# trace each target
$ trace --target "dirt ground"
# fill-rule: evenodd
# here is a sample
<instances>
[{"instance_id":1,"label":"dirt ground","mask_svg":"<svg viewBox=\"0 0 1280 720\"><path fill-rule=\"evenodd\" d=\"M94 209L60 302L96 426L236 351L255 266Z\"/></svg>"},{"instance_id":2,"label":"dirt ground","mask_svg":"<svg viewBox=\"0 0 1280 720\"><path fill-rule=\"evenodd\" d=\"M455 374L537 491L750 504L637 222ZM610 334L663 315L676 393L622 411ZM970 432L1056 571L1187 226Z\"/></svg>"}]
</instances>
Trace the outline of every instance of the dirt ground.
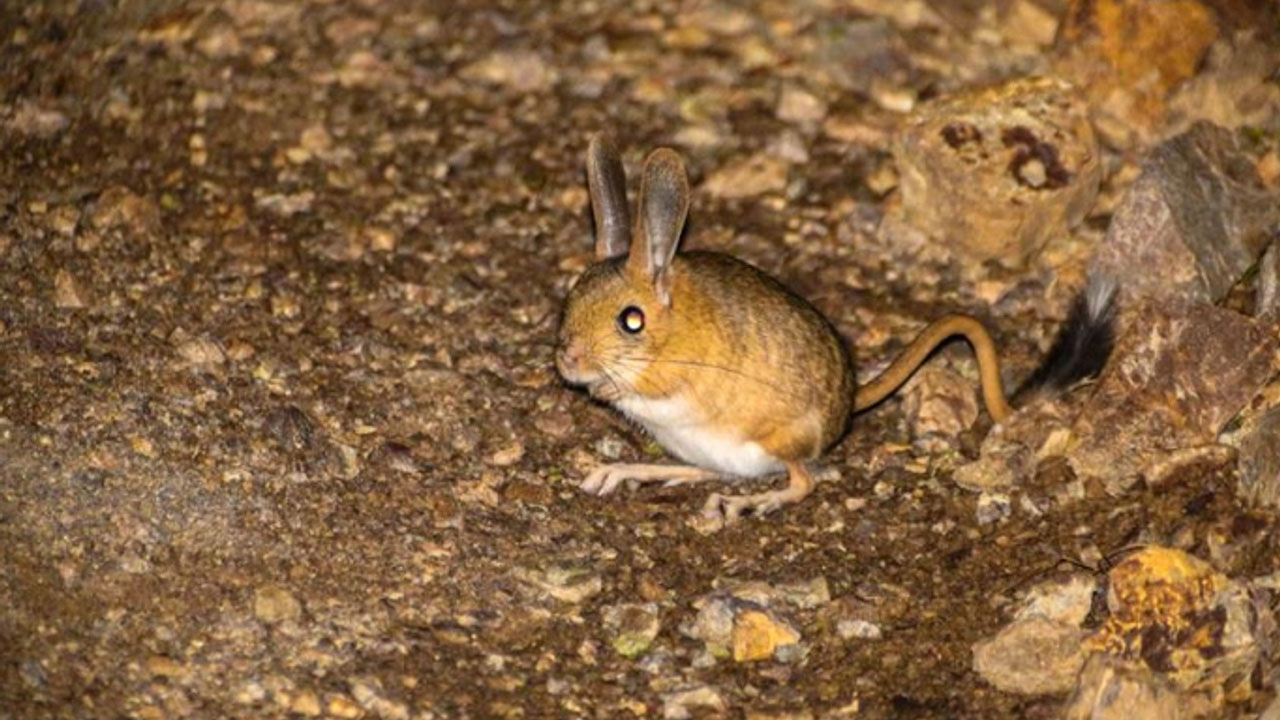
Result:
<instances>
[{"instance_id":1,"label":"dirt ground","mask_svg":"<svg viewBox=\"0 0 1280 720\"><path fill-rule=\"evenodd\" d=\"M1033 52L982 55L966 44L983 25L987 4L976 0L940 5L949 32L904 31L835 3L755 3L707 22L721 31L681 30L671 2L9 2L0 9L0 98L9 120L0 157L0 718L334 717L677 717L669 699L684 688L706 687L718 697L692 717L1054 717L1062 698L1026 699L993 690L971 671L973 644L999 628L1016 593L1030 582L1081 568L1102 573L1115 554L1144 541L1204 552L1237 542L1232 574L1257 575L1280 569L1274 518L1244 509L1231 470L1194 466L1158 488L1136 487L1118 499L1086 486L1084 500L1034 513L1019 500L1051 497L1059 479L1045 473L1019 494L1009 518L979 524L975 495L948 481L958 454L974 452L982 425L941 454L913 445L899 402L858 419L848 439L824 460L839 478L821 483L812 498L767 517L703 535L689 522L712 487L625 491L602 500L579 492L575 483L598 461L660 457L662 451L608 410L558 382L551 363L557 314L567 288L591 257L583 152L591 132L611 127L633 172L647 151L689 126L714 136L683 148L695 185L689 245L731 252L767 270L819 305L866 359L887 360L906 337L885 337L866 347L866 323L895 317L892 335L954 309L989 319L1010 355L1011 378L1037 360L1053 322L1026 309L995 313L949 288L971 282L944 261L928 268L935 280L922 289L873 234L885 204L873 177L888 162L884 144L848 142L777 116L779 84L804 82L822 53L799 56L802 40L858 23L857 62L925 95L1033 63ZM875 606L883 637L842 638L831 609L798 614L802 655L736 664L682 633L696 601L730 580L778 584L824 579L832 597ZM807 158L791 167L785 188L750 199L712 198L698 188L727 158L798 140ZM619 603L656 603L661 625L651 648L637 658L615 651L604 615ZM830 117L894 99L854 78L828 92ZM950 348L939 360L963 366L964 347ZM1263 708L1267 695L1235 707L1243 714Z\"/></svg>"}]
</instances>

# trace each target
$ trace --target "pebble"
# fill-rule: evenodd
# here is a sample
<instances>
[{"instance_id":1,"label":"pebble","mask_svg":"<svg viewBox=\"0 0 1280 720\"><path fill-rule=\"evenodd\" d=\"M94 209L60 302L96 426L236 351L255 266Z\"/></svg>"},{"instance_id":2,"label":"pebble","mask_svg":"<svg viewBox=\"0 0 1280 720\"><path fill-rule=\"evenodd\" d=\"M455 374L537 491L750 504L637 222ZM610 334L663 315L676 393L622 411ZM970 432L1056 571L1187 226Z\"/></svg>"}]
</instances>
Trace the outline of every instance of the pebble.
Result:
<instances>
[{"instance_id":1,"label":"pebble","mask_svg":"<svg viewBox=\"0 0 1280 720\"><path fill-rule=\"evenodd\" d=\"M149 671L153 676L160 677L179 678L187 675L187 671L185 667L171 658L163 655L154 655L148 659L147 666Z\"/></svg>"},{"instance_id":2,"label":"pebble","mask_svg":"<svg viewBox=\"0 0 1280 720\"><path fill-rule=\"evenodd\" d=\"M786 122L808 125L816 125L826 118L828 108L826 103L815 95L795 85L785 85L781 91L776 112L779 119Z\"/></svg>"},{"instance_id":3,"label":"pebble","mask_svg":"<svg viewBox=\"0 0 1280 720\"><path fill-rule=\"evenodd\" d=\"M763 610L746 610L736 615L732 633L732 656L736 662L748 662L770 658L783 647L796 645L800 640L800 634L786 622Z\"/></svg>"},{"instance_id":4,"label":"pebble","mask_svg":"<svg viewBox=\"0 0 1280 720\"><path fill-rule=\"evenodd\" d=\"M156 458L156 451L153 442L144 436L134 436L130 438L130 445L134 452L149 459Z\"/></svg>"},{"instance_id":5,"label":"pebble","mask_svg":"<svg viewBox=\"0 0 1280 720\"><path fill-rule=\"evenodd\" d=\"M587 569L558 565L554 565L544 570L517 570L518 576L553 599L572 604L579 604L601 592L603 588L603 581L600 575Z\"/></svg>"},{"instance_id":6,"label":"pebble","mask_svg":"<svg viewBox=\"0 0 1280 720\"><path fill-rule=\"evenodd\" d=\"M256 680L249 680L236 692L235 701L241 704L252 704L260 702L266 698L266 690L260 682Z\"/></svg>"},{"instance_id":7,"label":"pebble","mask_svg":"<svg viewBox=\"0 0 1280 720\"><path fill-rule=\"evenodd\" d=\"M1058 18L1051 12L1031 0L1015 0L1004 12L1000 29L1007 42L1017 45L1040 47L1047 47L1052 44L1058 29Z\"/></svg>"},{"instance_id":8,"label":"pebble","mask_svg":"<svg viewBox=\"0 0 1280 720\"><path fill-rule=\"evenodd\" d=\"M56 307L67 309L84 309L88 304L87 294L72 274L65 270L60 269L55 273L54 282L54 303Z\"/></svg>"},{"instance_id":9,"label":"pebble","mask_svg":"<svg viewBox=\"0 0 1280 720\"><path fill-rule=\"evenodd\" d=\"M979 525L987 525L1005 518L1011 514L1012 505L1010 496L1004 493L996 493L984 492L977 498L976 509L976 519Z\"/></svg>"},{"instance_id":10,"label":"pebble","mask_svg":"<svg viewBox=\"0 0 1280 720\"><path fill-rule=\"evenodd\" d=\"M152 232L160 227L160 212L158 206L148 198L135 193L127 187L114 186L104 191L98 198L90 215L89 225L98 230L124 229L140 232Z\"/></svg>"},{"instance_id":11,"label":"pebble","mask_svg":"<svg viewBox=\"0 0 1280 720\"><path fill-rule=\"evenodd\" d=\"M311 690L302 690L293 698L289 709L294 713L312 717L320 715L322 711L320 701L315 692Z\"/></svg>"},{"instance_id":12,"label":"pebble","mask_svg":"<svg viewBox=\"0 0 1280 720\"><path fill-rule=\"evenodd\" d=\"M300 192L291 194L277 193L259 195L255 200L255 205L259 208L286 218L296 215L310 212L316 198L315 191L305 190Z\"/></svg>"},{"instance_id":13,"label":"pebble","mask_svg":"<svg viewBox=\"0 0 1280 720\"><path fill-rule=\"evenodd\" d=\"M363 714L361 709L358 705L345 695L335 695L330 698L327 707L328 714L339 718L358 718Z\"/></svg>"},{"instance_id":14,"label":"pebble","mask_svg":"<svg viewBox=\"0 0 1280 720\"><path fill-rule=\"evenodd\" d=\"M674 144L684 147L699 150L711 149L722 146L726 141L725 134L713 125L697 124L699 125L686 125L676 132L673 138Z\"/></svg>"},{"instance_id":15,"label":"pebble","mask_svg":"<svg viewBox=\"0 0 1280 720\"><path fill-rule=\"evenodd\" d=\"M774 157L761 153L729 164L715 171L704 183L703 190L709 195L722 199L740 199L753 197L764 194L782 192L786 187L789 170L787 163Z\"/></svg>"},{"instance_id":16,"label":"pebble","mask_svg":"<svg viewBox=\"0 0 1280 720\"><path fill-rule=\"evenodd\" d=\"M301 616L302 607L300 602L286 589L277 585L268 585L258 589L255 593L253 601L253 609L255 617L263 622L272 624L287 621L297 620Z\"/></svg>"},{"instance_id":17,"label":"pebble","mask_svg":"<svg viewBox=\"0 0 1280 720\"><path fill-rule=\"evenodd\" d=\"M825 577L818 576L807 581L773 585L757 581L728 584L722 589L736 599L767 607L785 604L801 609L809 610L818 608L832 601L829 586Z\"/></svg>"},{"instance_id":18,"label":"pebble","mask_svg":"<svg viewBox=\"0 0 1280 720\"><path fill-rule=\"evenodd\" d=\"M684 689L667 694L662 697L663 705L663 720L687 720L693 717L693 713L700 708L706 708L715 713L725 713L728 708L721 694L715 689L705 685Z\"/></svg>"},{"instance_id":19,"label":"pebble","mask_svg":"<svg viewBox=\"0 0 1280 720\"><path fill-rule=\"evenodd\" d=\"M611 434L607 434L600 437L596 442L594 446L596 453L606 460L613 461L620 458L625 447L623 441L616 436Z\"/></svg>"},{"instance_id":20,"label":"pebble","mask_svg":"<svg viewBox=\"0 0 1280 720\"><path fill-rule=\"evenodd\" d=\"M1034 617L1040 617L1069 626L1080 626L1089 614L1093 604L1093 596L1099 583L1093 574L1081 573L1074 573L1068 576L1041 583L1028 590L1015 614L1015 620L1022 620Z\"/></svg>"},{"instance_id":21,"label":"pebble","mask_svg":"<svg viewBox=\"0 0 1280 720\"><path fill-rule=\"evenodd\" d=\"M210 366L224 364L226 356L219 343L205 336L183 340L177 347L177 353L186 363L196 366Z\"/></svg>"},{"instance_id":22,"label":"pebble","mask_svg":"<svg viewBox=\"0 0 1280 720\"><path fill-rule=\"evenodd\" d=\"M64 237L74 237L80 221L81 214L78 208L70 205L64 205L57 208L50 213L47 219L48 226L56 233Z\"/></svg>"},{"instance_id":23,"label":"pebble","mask_svg":"<svg viewBox=\"0 0 1280 720\"><path fill-rule=\"evenodd\" d=\"M351 695L360 706L376 715L383 720L407 720L410 716L408 708L404 703L387 699L382 696L380 689L376 680L366 679L353 679L349 684Z\"/></svg>"},{"instance_id":24,"label":"pebble","mask_svg":"<svg viewBox=\"0 0 1280 720\"><path fill-rule=\"evenodd\" d=\"M837 633L844 640L858 639L877 640L882 638L883 634L879 625L865 620L857 619L839 620L836 627Z\"/></svg>"},{"instance_id":25,"label":"pebble","mask_svg":"<svg viewBox=\"0 0 1280 720\"><path fill-rule=\"evenodd\" d=\"M979 414L979 405L974 382L939 364L928 365L916 373L902 390L903 408L908 420L912 436L917 442L932 441L924 446L932 452L941 451L950 447L948 440L953 439L973 425Z\"/></svg>"},{"instance_id":26,"label":"pebble","mask_svg":"<svg viewBox=\"0 0 1280 720\"><path fill-rule=\"evenodd\" d=\"M539 414L534 420L534 426L541 432L553 438L563 438L571 431L574 425L574 418L569 412L555 410Z\"/></svg>"},{"instance_id":27,"label":"pebble","mask_svg":"<svg viewBox=\"0 0 1280 720\"><path fill-rule=\"evenodd\" d=\"M661 626L656 602L643 604L620 604L607 607L603 613L603 625L613 636L610 644L622 657L633 658L647 651L658 634Z\"/></svg>"},{"instance_id":28,"label":"pebble","mask_svg":"<svg viewBox=\"0 0 1280 720\"><path fill-rule=\"evenodd\" d=\"M520 92L539 92L549 90L555 83L558 77L555 69L547 64L541 55L531 51L509 50L500 50L463 68L462 77L487 83L505 86Z\"/></svg>"},{"instance_id":29,"label":"pebble","mask_svg":"<svg viewBox=\"0 0 1280 720\"><path fill-rule=\"evenodd\" d=\"M525 454L525 445L518 440L514 440L509 444L497 450L488 457L489 464L499 467L505 467L513 465L521 460Z\"/></svg>"},{"instance_id":30,"label":"pebble","mask_svg":"<svg viewBox=\"0 0 1280 720\"><path fill-rule=\"evenodd\" d=\"M708 597L694 602L698 612L693 621L681 626L681 632L688 637L702 641L708 653L716 657L728 656L731 643L735 614L731 599L723 597Z\"/></svg>"},{"instance_id":31,"label":"pebble","mask_svg":"<svg viewBox=\"0 0 1280 720\"><path fill-rule=\"evenodd\" d=\"M385 227L375 226L364 228L363 237L370 250L382 253L393 252L399 244L399 236L393 231Z\"/></svg>"},{"instance_id":32,"label":"pebble","mask_svg":"<svg viewBox=\"0 0 1280 720\"><path fill-rule=\"evenodd\" d=\"M34 137L42 139L49 139L59 134L69 126L69 120L66 115L56 110L42 108L29 101L23 101L18 105L17 109L7 123L7 128L16 134Z\"/></svg>"}]
</instances>

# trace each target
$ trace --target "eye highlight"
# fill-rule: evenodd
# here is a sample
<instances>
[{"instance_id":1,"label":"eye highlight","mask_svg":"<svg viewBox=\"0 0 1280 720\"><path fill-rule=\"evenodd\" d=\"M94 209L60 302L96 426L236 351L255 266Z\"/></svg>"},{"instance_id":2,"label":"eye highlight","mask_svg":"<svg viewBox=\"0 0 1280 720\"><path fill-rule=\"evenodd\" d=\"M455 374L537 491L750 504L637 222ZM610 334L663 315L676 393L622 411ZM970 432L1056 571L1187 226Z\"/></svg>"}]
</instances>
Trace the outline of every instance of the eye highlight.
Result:
<instances>
[{"instance_id":1,"label":"eye highlight","mask_svg":"<svg viewBox=\"0 0 1280 720\"><path fill-rule=\"evenodd\" d=\"M643 311L639 308L635 306L629 306L621 311L617 318L617 322L620 329L626 333L634 335L639 333L644 329L645 323L645 317Z\"/></svg>"}]
</instances>

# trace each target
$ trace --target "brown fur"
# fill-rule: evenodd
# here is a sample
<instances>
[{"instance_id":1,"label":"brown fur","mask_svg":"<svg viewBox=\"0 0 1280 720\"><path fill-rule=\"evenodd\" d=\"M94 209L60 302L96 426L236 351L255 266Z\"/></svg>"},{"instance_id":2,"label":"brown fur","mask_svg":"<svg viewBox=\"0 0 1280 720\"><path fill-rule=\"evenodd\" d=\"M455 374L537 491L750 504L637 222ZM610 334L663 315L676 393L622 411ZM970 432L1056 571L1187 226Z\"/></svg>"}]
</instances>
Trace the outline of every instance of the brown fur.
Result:
<instances>
[{"instance_id":1,"label":"brown fur","mask_svg":"<svg viewBox=\"0 0 1280 720\"><path fill-rule=\"evenodd\" d=\"M643 357L645 366L631 384L635 393L652 400L680 393L694 400L705 422L758 444L783 461L812 460L842 437L852 408L854 381L852 363L842 340L821 313L772 278L752 266L727 255L696 251L677 254L672 262L672 306L664 308L646 280L620 261L601 263L584 275L569 297L562 325L562 338L583 339L592 349L586 353L593 370L609 363L628 363L627 357ZM646 327L640 335L630 336L618 329L615 319L624 308L635 305L645 313Z\"/></svg>"}]
</instances>

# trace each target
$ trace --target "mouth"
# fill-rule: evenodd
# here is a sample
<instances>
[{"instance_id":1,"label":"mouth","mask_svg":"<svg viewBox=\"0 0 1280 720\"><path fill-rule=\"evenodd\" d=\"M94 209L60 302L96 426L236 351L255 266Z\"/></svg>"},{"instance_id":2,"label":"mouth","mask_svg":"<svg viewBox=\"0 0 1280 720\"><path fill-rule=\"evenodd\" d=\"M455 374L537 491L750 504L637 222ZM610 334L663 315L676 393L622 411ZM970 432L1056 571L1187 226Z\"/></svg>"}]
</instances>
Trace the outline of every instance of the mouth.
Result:
<instances>
[{"instance_id":1,"label":"mouth","mask_svg":"<svg viewBox=\"0 0 1280 720\"><path fill-rule=\"evenodd\" d=\"M586 389L591 397L598 400L609 403L615 402L621 398L622 394L616 384L603 379L599 379L594 382L586 384Z\"/></svg>"},{"instance_id":2,"label":"mouth","mask_svg":"<svg viewBox=\"0 0 1280 720\"><path fill-rule=\"evenodd\" d=\"M561 376L569 386L584 388L592 398L606 402L613 402L620 398L622 394L615 383L611 382L602 375L588 376L586 374L566 372L563 368L559 368Z\"/></svg>"},{"instance_id":3,"label":"mouth","mask_svg":"<svg viewBox=\"0 0 1280 720\"><path fill-rule=\"evenodd\" d=\"M565 367L563 363L557 362L556 367L562 379L570 386L584 388L592 398L606 402L614 402L622 396L615 383L611 382L601 374L586 373L576 369Z\"/></svg>"}]
</instances>

